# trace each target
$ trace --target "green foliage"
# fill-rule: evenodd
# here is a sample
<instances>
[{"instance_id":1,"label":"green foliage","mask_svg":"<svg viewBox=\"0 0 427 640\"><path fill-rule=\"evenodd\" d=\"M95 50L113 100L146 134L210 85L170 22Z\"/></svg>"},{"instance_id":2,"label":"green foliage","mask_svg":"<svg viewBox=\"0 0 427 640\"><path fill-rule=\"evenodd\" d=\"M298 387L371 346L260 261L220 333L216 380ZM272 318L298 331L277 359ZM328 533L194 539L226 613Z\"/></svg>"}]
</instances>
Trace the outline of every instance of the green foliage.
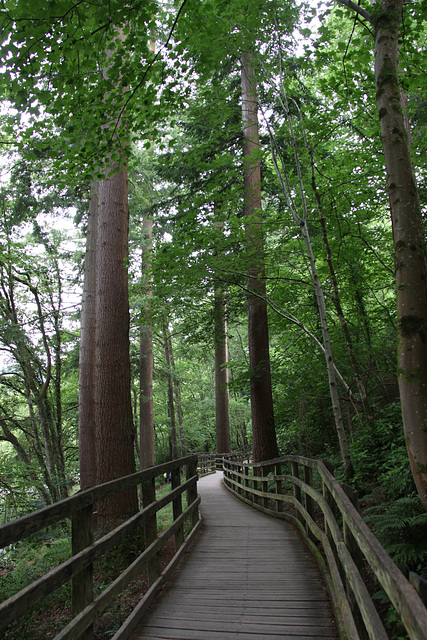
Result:
<instances>
[{"instance_id":1,"label":"green foliage","mask_svg":"<svg viewBox=\"0 0 427 640\"><path fill-rule=\"evenodd\" d=\"M0 601L7 599L69 558L71 554L71 541L69 533L56 529L31 536L26 540L8 548L2 558L2 577L0 581ZM40 637L40 633L45 633L45 637L49 637L52 632L58 632L67 622L67 612L70 605L71 595L71 584L67 583L46 598L38 605L25 615L15 621L6 631L5 639L16 640L24 637L30 640L34 637ZM58 612L55 616L47 616L43 614L48 610ZM38 628L34 629L34 619L38 619Z\"/></svg>"},{"instance_id":2,"label":"green foliage","mask_svg":"<svg viewBox=\"0 0 427 640\"><path fill-rule=\"evenodd\" d=\"M425 571L425 566L427 558L427 516L415 493L386 504L373 506L365 510L364 516L366 521L378 537L395 562L407 573L411 571L421 574Z\"/></svg>"},{"instance_id":3,"label":"green foliage","mask_svg":"<svg viewBox=\"0 0 427 640\"><path fill-rule=\"evenodd\" d=\"M423 508L417 495L412 494L384 504L375 505L364 510L364 517L366 521L392 558L406 576L412 571L426 578L427 544L427 514ZM389 598L381 588L372 596L385 606L384 617L393 640L406 640L407 636L399 615L391 604Z\"/></svg>"},{"instance_id":4,"label":"green foliage","mask_svg":"<svg viewBox=\"0 0 427 640\"><path fill-rule=\"evenodd\" d=\"M355 470L353 481L358 490L367 493L378 484L385 487L389 500L395 500L404 496L413 491L414 486L409 464L403 431L400 406L397 402L389 405L370 423L363 423L359 425L354 421L355 432L351 446L351 452Z\"/></svg>"}]
</instances>

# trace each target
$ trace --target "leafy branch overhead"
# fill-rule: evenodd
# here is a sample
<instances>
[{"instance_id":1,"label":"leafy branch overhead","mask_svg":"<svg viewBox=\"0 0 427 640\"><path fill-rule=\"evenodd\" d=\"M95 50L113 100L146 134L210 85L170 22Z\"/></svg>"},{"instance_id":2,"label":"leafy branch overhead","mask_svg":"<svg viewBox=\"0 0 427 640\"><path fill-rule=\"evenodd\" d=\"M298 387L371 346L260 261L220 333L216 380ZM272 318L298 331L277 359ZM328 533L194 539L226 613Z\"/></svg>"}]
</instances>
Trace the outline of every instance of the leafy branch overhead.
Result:
<instances>
[{"instance_id":1,"label":"leafy branch overhead","mask_svg":"<svg viewBox=\"0 0 427 640\"><path fill-rule=\"evenodd\" d=\"M333 459L338 472L364 494L395 499L418 490L423 501L426 442L424 420L426 302L424 269L426 194L426 3L338 0L322 4L250 0L169 1L3 0L0 6L1 140L4 148L1 194L0 309L0 464L5 464L6 484L19 493L22 483L30 482L38 499L48 502L63 496L70 478L89 485L101 479L90 475L115 466L118 440L126 450L126 467L150 466L182 451L252 447L260 457L286 452ZM268 414L262 447L258 440L262 414ZM108 424L119 432L101 430Z\"/></svg>"}]
</instances>

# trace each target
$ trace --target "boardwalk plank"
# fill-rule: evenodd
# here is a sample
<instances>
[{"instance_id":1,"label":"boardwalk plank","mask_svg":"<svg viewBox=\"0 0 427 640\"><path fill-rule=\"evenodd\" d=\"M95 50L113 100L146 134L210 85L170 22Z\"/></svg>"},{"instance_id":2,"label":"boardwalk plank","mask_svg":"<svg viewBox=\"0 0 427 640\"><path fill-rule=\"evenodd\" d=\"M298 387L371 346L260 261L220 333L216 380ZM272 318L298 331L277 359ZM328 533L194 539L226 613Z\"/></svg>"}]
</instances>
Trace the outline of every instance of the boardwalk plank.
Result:
<instances>
[{"instance_id":1,"label":"boardwalk plank","mask_svg":"<svg viewBox=\"0 0 427 640\"><path fill-rule=\"evenodd\" d=\"M199 492L202 498L201 509L205 525L203 533L188 555L175 578L164 590L132 639L138 640L335 640L337 635L325 589L313 562L293 528L281 521L263 515L238 501L222 487L222 474L218 472L199 481Z\"/></svg>"}]
</instances>

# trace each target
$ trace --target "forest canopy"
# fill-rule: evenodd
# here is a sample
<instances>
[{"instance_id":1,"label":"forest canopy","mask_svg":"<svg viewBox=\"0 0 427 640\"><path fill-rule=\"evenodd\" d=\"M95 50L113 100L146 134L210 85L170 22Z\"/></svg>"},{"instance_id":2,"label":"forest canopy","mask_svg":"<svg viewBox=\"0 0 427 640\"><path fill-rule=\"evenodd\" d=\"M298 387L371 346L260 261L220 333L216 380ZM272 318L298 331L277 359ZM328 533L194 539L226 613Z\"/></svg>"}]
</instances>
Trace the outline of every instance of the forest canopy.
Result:
<instances>
[{"instance_id":1,"label":"forest canopy","mask_svg":"<svg viewBox=\"0 0 427 640\"><path fill-rule=\"evenodd\" d=\"M426 505L427 434L427 307L425 265L427 77L426 40L427 3L395 0L279 3L275 0L152 2L112 0L108 3L65 0L4 0L0 7L2 109L0 119L2 150L0 274L0 499L3 521L64 497L75 485L86 486L191 452L251 450L258 461L286 453L326 459L374 505L410 496ZM131 513L137 498L130 496L126 509Z\"/></svg>"}]
</instances>

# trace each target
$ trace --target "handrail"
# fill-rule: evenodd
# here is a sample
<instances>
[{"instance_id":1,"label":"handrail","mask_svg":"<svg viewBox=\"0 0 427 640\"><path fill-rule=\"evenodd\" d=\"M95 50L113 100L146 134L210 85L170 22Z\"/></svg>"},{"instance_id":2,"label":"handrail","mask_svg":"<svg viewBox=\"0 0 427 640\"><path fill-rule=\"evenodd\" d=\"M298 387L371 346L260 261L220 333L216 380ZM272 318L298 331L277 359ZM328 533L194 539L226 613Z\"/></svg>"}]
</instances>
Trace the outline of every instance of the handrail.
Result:
<instances>
[{"instance_id":1,"label":"handrail","mask_svg":"<svg viewBox=\"0 0 427 640\"><path fill-rule=\"evenodd\" d=\"M223 459L227 459L241 462L244 460L249 459L250 454L240 451L233 451L229 453L207 452L201 452L197 453L198 461L197 470L200 477L214 473L223 468Z\"/></svg>"},{"instance_id":2,"label":"handrail","mask_svg":"<svg viewBox=\"0 0 427 640\"><path fill-rule=\"evenodd\" d=\"M427 640L427 610L415 589L400 571L372 532L358 513L356 492L346 485L340 485L329 470L324 462L297 456L286 456L258 464L238 463L224 458L224 484L234 495L265 513L288 520L297 525L321 569L330 593L341 635L356 640L387 640L388 636L377 612L364 580L367 564L389 598L406 629L410 640ZM294 512L285 509L285 504L291 505ZM323 555L317 547L321 544Z\"/></svg>"},{"instance_id":3,"label":"handrail","mask_svg":"<svg viewBox=\"0 0 427 640\"><path fill-rule=\"evenodd\" d=\"M7 600L0 604L0 631L66 582L72 580L73 619L53 640L89 640L93 638L92 627L93 623L127 585L146 566L148 570L149 590L137 607L115 635L113 640L118 640L128 635L133 630L153 599L174 569L201 525L198 510L200 499L197 495L197 455L193 455L154 467L81 491L74 495L0 527L0 547L8 546L50 525L71 517L72 523L72 554L69 559ZM93 562L142 527L145 535L145 548L129 567L97 597L93 599L92 576ZM126 521L94 542L92 535L92 516L94 505L101 500L141 484L143 509ZM171 503L173 508L173 523L157 536L157 513ZM164 571L160 569L159 552L173 535L175 539L175 554ZM155 493L155 479L165 473L171 474L171 492L157 501ZM190 520L191 532L184 538L184 522ZM182 494L187 493L187 508L182 511ZM185 481L180 480L182 470L185 475Z\"/></svg>"},{"instance_id":4,"label":"handrail","mask_svg":"<svg viewBox=\"0 0 427 640\"><path fill-rule=\"evenodd\" d=\"M216 472L216 453L206 452L201 452L197 454L198 461L197 462L197 469L199 477L202 477Z\"/></svg>"}]
</instances>

